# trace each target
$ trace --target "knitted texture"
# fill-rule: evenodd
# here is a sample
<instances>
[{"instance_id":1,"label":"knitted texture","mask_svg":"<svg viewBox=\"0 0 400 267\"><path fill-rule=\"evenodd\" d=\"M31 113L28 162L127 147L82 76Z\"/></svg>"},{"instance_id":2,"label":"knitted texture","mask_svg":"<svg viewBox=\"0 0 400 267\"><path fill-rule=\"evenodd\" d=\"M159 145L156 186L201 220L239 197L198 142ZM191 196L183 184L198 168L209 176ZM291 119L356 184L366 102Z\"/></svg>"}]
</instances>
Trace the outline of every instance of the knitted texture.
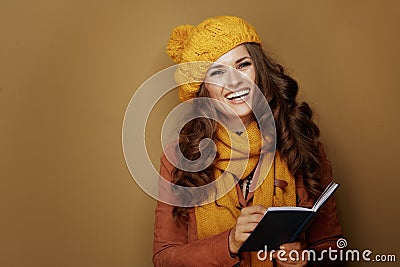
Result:
<instances>
[{"instance_id":1,"label":"knitted texture","mask_svg":"<svg viewBox=\"0 0 400 267\"><path fill-rule=\"evenodd\" d=\"M168 43L167 48L168 55L177 63L198 62L214 62L224 54L239 45L245 43L256 43L261 44L261 40L252 26L242 19L234 16L220 16L206 19L197 26L187 25L180 25L173 30ZM175 78L179 86L179 100L184 101L196 97L200 87L201 82L203 81L208 68L209 64L198 65L189 64L178 68L175 74Z\"/></svg>"},{"instance_id":2,"label":"knitted texture","mask_svg":"<svg viewBox=\"0 0 400 267\"><path fill-rule=\"evenodd\" d=\"M253 181L250 191L254 191L253 205L260 204L267 208L273 206L296 206L296 195L295 180L289 171L286 162L280 158L279 152L275 154L274 162L269 170L270 165L266 164L272 160L272 156L266 156L265 153L261 153L261 135L256 122L252 122L246 129L247 135L243 134L239 136L234 133L219 126L217 132L216 144L219 157L215 165L215 173L216 181L220 180L225 182L217 183L216 190L225 190L228 182L232 188L232 183L236 183L235 177L242 179L246 177L255 169ZM239 204L236 187L234 187L228 193L218 200L202 206L195 207L195 212L198 235L198 239L203 239L217 234L234 227L238 216L240 215L240 210L236 208ZM257 253L244 253L242 266L272 266L271 262L257 260ZM288 186L283 189L274 186L275 179L279 179L287 182Z\"/></svg>"}]
</instances>

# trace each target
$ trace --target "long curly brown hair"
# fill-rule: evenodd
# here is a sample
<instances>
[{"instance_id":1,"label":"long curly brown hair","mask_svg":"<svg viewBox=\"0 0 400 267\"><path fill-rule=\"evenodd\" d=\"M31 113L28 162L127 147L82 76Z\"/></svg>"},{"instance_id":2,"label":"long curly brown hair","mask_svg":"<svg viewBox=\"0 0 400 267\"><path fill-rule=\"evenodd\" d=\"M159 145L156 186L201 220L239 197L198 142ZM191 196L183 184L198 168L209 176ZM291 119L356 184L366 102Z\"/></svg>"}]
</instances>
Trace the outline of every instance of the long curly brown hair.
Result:
<instances>
[{"instance_id":1,"label":"long curly brown hair","mask_svg":"<svg viewBox=\"0 0 400 267\"><path fill-rule=\"evenodd\" d=\"M320 178L322 174L322 167L320 161L319 137L320 133L319 129L313 121L313 112L308 103L297 101L298 85L293 78L286 74L284 68L267 55L259 44L252 43L245 43L245 47L253 61L256 72L255 82L268 102L275 122L276 130L276 149L286 161L290 172L296 177L301 175L306 189L311 197L317 197L321 192ZM197 118L187 123L182 129L179 136L179 149L188 160L195 160L201 157L199 147L200 141L206 138L214 139L217 124L214 120L207 118ZM204 170L197 172L190 172L177 169L173 172L173 183L187 187L200 186L210 183L213 179L214 167L211 165ZM182 207L173 207L173 217L186 219L188 208ZM200 88L198 96L208 96L208 92L203 83ZM200 113L200 109L206 109L215 112L215 108L211 106L205 107L196 107ZM184 195L188 198L193 196Z\"/></svg>"}]
</instances>

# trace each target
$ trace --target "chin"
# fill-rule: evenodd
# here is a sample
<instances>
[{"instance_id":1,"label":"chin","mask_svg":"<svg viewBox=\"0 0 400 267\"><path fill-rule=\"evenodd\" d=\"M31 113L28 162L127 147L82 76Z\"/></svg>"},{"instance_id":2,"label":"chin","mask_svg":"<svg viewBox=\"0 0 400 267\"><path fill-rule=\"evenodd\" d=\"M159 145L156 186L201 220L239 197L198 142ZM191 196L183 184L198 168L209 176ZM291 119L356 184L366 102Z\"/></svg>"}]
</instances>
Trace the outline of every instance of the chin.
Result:
<instances>
[{"instance_id":1,"label":"chin","mask_svg":"<svg viewBox=\"0 0 400 267\"><path fill-rule=\"evenodd\" d=\"M252 115L252 111L245 103L245 107L241 108L235 107L237 108L233 108L233 109L237 115L241 118L246 118L251 116Z\"/></svg>"}]
</instances>

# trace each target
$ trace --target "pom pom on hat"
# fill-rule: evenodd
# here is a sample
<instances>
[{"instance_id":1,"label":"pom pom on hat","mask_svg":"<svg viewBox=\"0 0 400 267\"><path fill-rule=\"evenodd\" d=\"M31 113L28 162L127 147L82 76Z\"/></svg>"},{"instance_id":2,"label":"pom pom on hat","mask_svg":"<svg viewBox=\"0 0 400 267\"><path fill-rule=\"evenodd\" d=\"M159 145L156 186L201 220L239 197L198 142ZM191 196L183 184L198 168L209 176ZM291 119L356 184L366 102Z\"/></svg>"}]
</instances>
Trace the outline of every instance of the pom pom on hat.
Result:
<instances>
[{"instance_id":1,"label":"pom pom on hat","mask_svg":"<svg viewBox=\"0 0 400 267\"><path fill-rule=\"evenodd\" d=\"M180 25L175 28L172 33L169 40L167 47L167 52L170 57L177 63L180 63L182 58L182 51L184 50L185 44L188 39L189 35L195 27L191 25Z\"/></svg>"}]
</instances>

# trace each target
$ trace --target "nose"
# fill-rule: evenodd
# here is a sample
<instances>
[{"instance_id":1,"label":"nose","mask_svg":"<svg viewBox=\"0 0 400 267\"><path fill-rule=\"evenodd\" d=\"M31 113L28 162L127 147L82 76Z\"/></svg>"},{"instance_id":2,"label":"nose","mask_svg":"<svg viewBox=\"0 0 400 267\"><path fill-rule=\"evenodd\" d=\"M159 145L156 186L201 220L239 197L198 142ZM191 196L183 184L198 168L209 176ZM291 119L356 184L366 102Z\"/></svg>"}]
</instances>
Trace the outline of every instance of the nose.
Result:
<instances>
[{"instance_id":1,"label":"nose","mask_svg":"<svg viewBox=\"0 0 400 267\"><path fill-rule=\"evenodd\" d=\"M229 68L228 73L226 84L229 90L233 90L239 86L242 83L243 79L243 78L240 72L237 70L233 68Z\"/></svg>"}]
</instances>

